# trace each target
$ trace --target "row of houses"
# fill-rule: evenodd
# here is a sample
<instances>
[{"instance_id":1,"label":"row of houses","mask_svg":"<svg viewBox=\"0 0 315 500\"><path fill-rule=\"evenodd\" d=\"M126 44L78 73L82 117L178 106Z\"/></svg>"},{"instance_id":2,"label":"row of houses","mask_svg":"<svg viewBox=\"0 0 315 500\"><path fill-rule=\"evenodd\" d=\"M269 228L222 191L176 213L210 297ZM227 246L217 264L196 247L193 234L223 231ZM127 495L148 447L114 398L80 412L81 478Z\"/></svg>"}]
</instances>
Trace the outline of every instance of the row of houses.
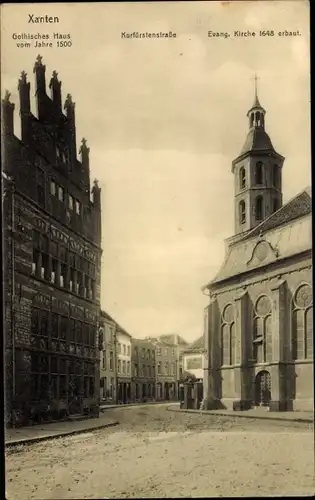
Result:
<instances>
[{"instance_id":1,"label":"row of houses","mask_svg":"<svg viewBox=\"0 0 315 500\"><path fill-rule=\"evenodd\" d=\"M124 329L106 312L102 310L100 324L100 401L104 403L124 403L140 401L161 400L177 400L179 396L179 387L185 371L186 355L191 357L191 346L180 336L175 334L139 339L133 337ZM202 365L199 370L203 372Z\"/></svg>"}]
</instances>

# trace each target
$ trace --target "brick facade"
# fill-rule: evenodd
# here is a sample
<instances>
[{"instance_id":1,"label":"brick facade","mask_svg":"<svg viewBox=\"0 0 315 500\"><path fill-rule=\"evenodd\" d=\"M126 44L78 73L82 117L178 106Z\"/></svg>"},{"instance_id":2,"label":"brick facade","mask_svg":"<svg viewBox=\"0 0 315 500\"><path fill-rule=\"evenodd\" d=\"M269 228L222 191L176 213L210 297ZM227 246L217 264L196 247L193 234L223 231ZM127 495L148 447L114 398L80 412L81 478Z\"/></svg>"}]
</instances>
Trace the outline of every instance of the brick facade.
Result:
<instances>
[{"instance_id":1,"label":"brick facade","mask_svg":"<svg viewBox=\"0 0 315 500\"><path fill-rule=\"evenodd\" d=\"M21 140L14 135L13 118L14 108L8 92L2 102L4 159L3 170L10 180L5 180L4 214L5 292L6 423L18 425L43 419L58 419L70 414L98 414L99 400L99 356L98 333L100 306L101 212L100 189L95 181L92 190L90 184L89 150L84 139L80 149L81 160L77 160L75 128L75 106L69 94L65 102L66 115L61 110L61 84L55 71L50 81L51 99L46 92L46 68L38 56L34 69L36 85L37 117L30 110L30 85L23 71L19 83L21 130Z\"/></svg>"}]
</instances>

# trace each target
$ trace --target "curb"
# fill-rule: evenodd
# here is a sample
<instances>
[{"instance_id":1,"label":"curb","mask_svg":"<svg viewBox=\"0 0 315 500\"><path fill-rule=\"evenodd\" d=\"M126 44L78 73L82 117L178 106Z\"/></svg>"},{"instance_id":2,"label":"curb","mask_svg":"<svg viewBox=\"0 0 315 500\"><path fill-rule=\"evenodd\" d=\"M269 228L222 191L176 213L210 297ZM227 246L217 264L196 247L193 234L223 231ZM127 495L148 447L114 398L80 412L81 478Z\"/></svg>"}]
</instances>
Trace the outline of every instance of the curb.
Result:
<instances>
[{"instance_id":1,"label":"curb","mask_svg":"<svg viewBox=\"0 0 315 500\"><path fill-rule=\"evenodd\" d=\"M234 417L263 420L282 421L290 422L309 423L314 423L314 419L310 418L302 418L296 417L298 418L276 417L268 416L265 417L261 415L249 415L244 412L246 414L241 414L232 412L229 414L223 413L216 410L212 411L200 410L188 409L184 409L168 407L167 410L169 411L187 413L209 415L214 415L226 417Z\"/></svg>"},{"instance_id":2,"label":"curb","mask_svg":"<svg viewBox=\"0 0 315 500\"><path fill-rule=\"evenodd\" d=\"M48 440L57 439L61 437L65 437L84 433L105 428L119 425L119 421L114 421L104 424L100 424L95 427L75 430L65 431L58 434L41 436L35 437L26 438L22 438L14 440L9 441L5 443L5 448L13 447L19 445L34 444L39 442Z\"/></svg>"},{"instance_id":3,"label":"curb","mask_svg":"<svg viewBox=\"0 0 315 500\"><path fill-rule=\"evenodd\" d=\"M145 403L144 402L138 403L122 404L114 405L108 405L100 406L100 412L106 411L111 409L122 408L136 407L143 406L148 407L146 406L151 406L164 405L171 404L171 402L169 401L157 401L159 402L155 402ZM176 405L176 402L172 403Z\"/></svg>"}]
</instances>

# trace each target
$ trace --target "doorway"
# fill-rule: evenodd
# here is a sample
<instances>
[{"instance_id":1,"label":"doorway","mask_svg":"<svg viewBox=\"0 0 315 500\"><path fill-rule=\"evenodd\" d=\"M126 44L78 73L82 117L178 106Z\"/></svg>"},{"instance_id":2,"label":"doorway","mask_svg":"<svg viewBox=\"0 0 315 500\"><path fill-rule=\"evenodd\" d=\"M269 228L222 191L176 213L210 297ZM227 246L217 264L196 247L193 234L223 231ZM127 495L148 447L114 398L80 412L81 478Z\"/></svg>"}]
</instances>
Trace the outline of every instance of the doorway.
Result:
<instances>
[{"instance_id":1,"label":"doorway","mask_svg":"<svg viewBox=\"0 0 315 500\"><path fill-rule=\"evenodd\" d=\"M256 375L255 384L255 406L270 406L271 396L271 377L269 371L263 370Z\"/></svg>"}]
</instances>

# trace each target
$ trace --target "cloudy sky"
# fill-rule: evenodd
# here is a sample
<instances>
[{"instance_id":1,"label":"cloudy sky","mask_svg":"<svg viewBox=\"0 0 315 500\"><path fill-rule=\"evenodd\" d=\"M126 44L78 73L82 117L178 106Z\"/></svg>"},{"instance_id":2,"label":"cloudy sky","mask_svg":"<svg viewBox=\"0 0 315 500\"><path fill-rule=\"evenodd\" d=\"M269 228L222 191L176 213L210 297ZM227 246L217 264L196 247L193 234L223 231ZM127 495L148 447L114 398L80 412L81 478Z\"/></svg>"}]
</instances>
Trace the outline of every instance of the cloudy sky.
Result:
<instances>
[{"instance_id":1,"label":"cloudy sky","mask_svg":"<svg viewBox=\"0 0 315 500\"><path fill-rule=\"evenodd\" d=\"M208 300L201 292L201 286L213 277L224 257L223 239L233 234L233 178L230 162L240 153L248 128L246 113L253 101L255 71L259 77L259 99L267 111L266 127L276 150L286 158L283 174L283 189L285 202L310 183L310 137L309 18L308 1L293 1L128 3L86 4L27 4L2 6L1 30L2 42L2 96L5 89L11 90L11 100L18 104L17 81L21 70L25 70L33 86L33 64L39 52L46 66L47 81L56 68L62 83L63 98L70 92L76 104L78 145L83 136L87 138L91 151L91 177L99 179L102 189L103 229L102 306L133 335L140 336L177 332L190 341L203 333L203 310ZM72 48L18 48L12 33L48 33L51 37L54 32L71 34ZM250 30L301 31L298 37L208 38L207 31L229 32ZM177 33L176 39L121 39L121 32L170 31ZM59 17L59 24L28 24L28 13L41 16L46 14ZM16 134L20 133L16 107Z\"/></svg>"}]
</instances>

